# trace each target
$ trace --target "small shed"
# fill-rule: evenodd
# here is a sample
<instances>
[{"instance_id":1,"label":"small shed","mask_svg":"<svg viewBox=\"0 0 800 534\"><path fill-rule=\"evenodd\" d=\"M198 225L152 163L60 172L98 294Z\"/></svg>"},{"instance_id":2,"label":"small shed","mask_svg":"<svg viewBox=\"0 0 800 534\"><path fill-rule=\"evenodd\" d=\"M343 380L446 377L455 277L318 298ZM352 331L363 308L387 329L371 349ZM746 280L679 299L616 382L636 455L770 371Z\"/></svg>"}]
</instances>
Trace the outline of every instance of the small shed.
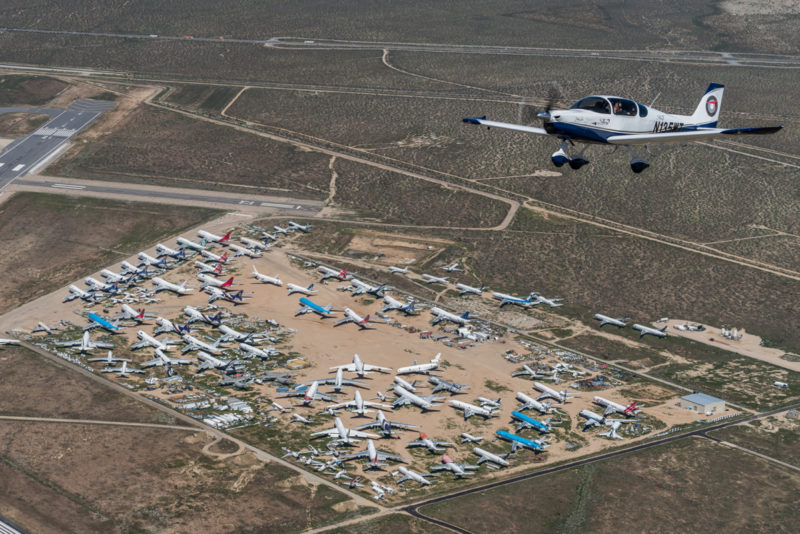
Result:
<instances>
[{"instance_id":1,"label":"small shed","mask_svg":"<svg viewBox=\"0 0 800 534\"><path fill-rule=\"evenodd\" d=\"M681 404L684 408L702 413L712 413L724 411L725 407L725 401L721 399L702 393L692 393L681 398Z\"/></svg>"}]
</instances>

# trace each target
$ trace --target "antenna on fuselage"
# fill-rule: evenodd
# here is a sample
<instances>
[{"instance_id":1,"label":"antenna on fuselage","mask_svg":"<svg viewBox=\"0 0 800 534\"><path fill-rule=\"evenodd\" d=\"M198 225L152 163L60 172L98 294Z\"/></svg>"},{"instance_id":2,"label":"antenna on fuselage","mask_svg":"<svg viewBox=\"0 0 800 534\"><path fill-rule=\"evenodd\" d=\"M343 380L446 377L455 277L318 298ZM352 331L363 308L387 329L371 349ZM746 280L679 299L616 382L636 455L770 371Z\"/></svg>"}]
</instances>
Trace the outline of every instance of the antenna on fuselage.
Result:
<instances>
[{"instance_id":1,"label":"antenna on fuselage","mask_svg":"<svg viewBox=\"0 0 800 534\"><path fill-rule=\"evenodd\" d=\"M656 101L661 95L661 93L659 92L648 107L653 107L653 106Z\"/></svg>"}]
</instances>

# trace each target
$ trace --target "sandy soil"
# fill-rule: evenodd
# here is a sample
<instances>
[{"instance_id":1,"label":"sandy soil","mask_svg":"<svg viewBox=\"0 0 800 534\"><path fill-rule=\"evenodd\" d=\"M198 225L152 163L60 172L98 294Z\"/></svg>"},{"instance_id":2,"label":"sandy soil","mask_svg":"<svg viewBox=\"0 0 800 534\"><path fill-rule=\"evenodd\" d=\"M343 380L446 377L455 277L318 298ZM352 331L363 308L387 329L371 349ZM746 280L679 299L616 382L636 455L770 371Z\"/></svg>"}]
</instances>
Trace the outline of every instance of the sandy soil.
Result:
<instances>
[{"instance_id":1,"label":"sandy soil","mask_svg":"<svg viewBox=\"0 0 800 534\"><path fill-rule=\"evenodd\" d=\"M16 139L10 138L0 138L0 150L4 149L7 146L15 140Z\"/></svg>"},{"instance_id":2,"label":"sandy soil","mask_svg":"<svg viewBox=\"0 0 800 534\"><path fill-rule=\"evenodd\" d=\"M364 298L352 298L349 293L337 291L341 283L320 284L315 270L303 270L293 265L281 250L274 250L257 260L236 258L229 267L245 275L235 279L236 286L254 294L247 304L235 310L264 319L270 318L298 332L290 340L291 350L301 353L313 366L297 373L300 379L314 379L329 376L328 367L350 362L356 352L367 363L394 368L429 361L440 351L447 368L441 375L448 380L472 386L466 394L456 396L459 400L473 402L476 397L502 398L502 414L485 422L476 416L465 422L462 414L447 404L448 394L439 410L423 414L416 408L405 407L388 416L394 420L422 425L422 429L433 438L460 443L459 433L465 432L490 438L498 428L509 429L509 412L516 404L514 397L516 390L535 395L530 381L509 376L519 367L505 360L501 355L510 349L522 354L529 352L509 336L478 344L465 350L449 347L387 324L377 323L372 330L359 331L352 323L333 328L333 319L322 320L315 315L293 316L299 306L298 295L288 296L286 289L258 283L249 276L252 263L263 273L280 275L282 281L306 285L314 282L319 292L311 299L323 305L331 304L340 309L347 306L361 314L374 313L381 307L379 301L366 304ZM30 303L0 318L0 332L16 327L30 329L40 320L50 324L62 319L75 320L74 309L81 306L74 303L61 304L65 289ZM207 297L201 293L179 298L162 292L162 301L147 307L147 311L176 320L185 305L204 306ZM601 450L616 443L592 436L597 430L581 435L589 442L577 452L566 451L564 441L553 443L545 456L547 462L554 462L580 454ZM669 426L696 420L697 415L675 407L676 397L645 409L646 413L662 421ZM591 405L592 393L584 393L562 408L572 421L570 431L578 429L578 413L582 408L600 409ZM363 394L365 398L373 398L377 392L391 390L392 374L377 374L370 377L371 389ZM404 443L415 439L415 433L405 433L402 440L380 441L380 449L411 457ZM208 231L223 232L241 222L241 217L229 215L204 226ZM433 330L430 312L424 312L418 317L397 319L420 330ZM469 446L457 446L450 454L458 461L469 462L476 460ZM164 274L165 279L175 282L195 278L190 267L180 267L179 272ZM623 403L634 401L618 393L622 387L602 391L602 396ZM314 403L313 407L296 408L302 415L316 415L325 403ZM440 456L431 454L414 467L424 469L438 462ZM366 421L344 413L340 416L348 428ZM330 417L315 417L318 424L313 428L332 427ZM273 386L262 385L255 388L259 393L275 397ZM417 376L422 384L420 395L430 394L426 376ZM517 456L518 469L525 468L530 455ZM132 328L124 333L132 340L137 328ZM556 389L570 385L565 380ZM195 230L184 234L194 238ZM349 390L343 397L353 398ZM554 355L545 361L556 362ZM280 416L289 421L289 414Z\"/></svg>"},{"instance_id":3,"label":"sandy soil","mask_svg":"<svg viewBox=\"0 0 800 534\"><path fill-rule=\"evenodd\" d=\"M674 325L683 324L701 324L695 322L679 319L671 319L667 322L668 327L667 331L669 335L676 335L714 346L749 357L770 363L774 365L795 371L800 371L800 362L791 362L780 358L786 353L782 350L761 346L761 337L746 333L742 328L737 331L742 334L742 339L738 341L731 340L723 337L720 328L708 325L702 325L707 329L703 331L686 331L678 330ZM654 326L663 327L664 323L653 323Z\"/></svg>"},{"instance_id":4,"label":"sandy soil","mask_svg":"<svg viewBox=\"0 0 800 534\"><path fill-rule=\"evenodd\" d=\"M726 0L720 4L720 8L733 15L783 15L796 14L800 13L800 1L796 0Z\"/></svg>"}]
</instances>

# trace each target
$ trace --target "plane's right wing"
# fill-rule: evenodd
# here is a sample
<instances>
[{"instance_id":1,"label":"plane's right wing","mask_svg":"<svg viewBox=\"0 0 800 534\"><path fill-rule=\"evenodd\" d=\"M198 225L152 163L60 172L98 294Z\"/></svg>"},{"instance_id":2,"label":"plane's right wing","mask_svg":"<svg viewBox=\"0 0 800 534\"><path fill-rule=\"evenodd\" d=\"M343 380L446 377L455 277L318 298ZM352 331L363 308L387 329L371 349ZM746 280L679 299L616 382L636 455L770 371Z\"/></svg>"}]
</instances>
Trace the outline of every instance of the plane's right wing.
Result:
<instances>
[{"instance_id":1,"label":"plane's right wing","mask_svg":"<svg viewBox=\"0 0 800 534\"><path fill-rule=\"evenodd\" d=\"M470 124L480 125L505 129L546 136L550 135L545 129L534 127L487 120L485 116L481 117L463 118L462 122Z\"/></svg>"},{"instance_id":2,"label":"plane's right wing","mask_svg":"<svg viewBox=\"0 0 800 534\"><path fill-rule=\"evenodd\" d=\"M665 143L679 143L726 136L737 135L758 135L771 134L776 132L783 128L783 126L775 126L773 127L760 127L727 129L713 128L698 128L695 130L685 131L639 134L627 134L611 136L607 139L608 144L621 145L635 145Z\"/></svg>"}]
</instances>

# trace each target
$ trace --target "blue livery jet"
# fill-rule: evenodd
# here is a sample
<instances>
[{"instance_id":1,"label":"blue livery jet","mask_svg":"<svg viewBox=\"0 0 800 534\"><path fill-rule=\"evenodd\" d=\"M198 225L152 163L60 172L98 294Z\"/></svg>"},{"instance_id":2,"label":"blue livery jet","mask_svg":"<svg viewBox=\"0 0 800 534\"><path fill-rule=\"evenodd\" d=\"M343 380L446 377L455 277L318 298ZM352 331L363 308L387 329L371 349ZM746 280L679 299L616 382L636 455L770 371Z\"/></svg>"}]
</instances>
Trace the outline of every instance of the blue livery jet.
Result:
<instances>
[{"instance_id":1,"label":"blue livery jet","mask_svg":"<svg viewBox=\"0 0 800 534\"><path fill-rule=\"evenodd\" d=\"M295 314L295 316L308 313L315 313L324 318L332 316L334 312L331 305L321 306L304 297L303 297L298 300L302 306Z\"/></svg>"},{"instance_id":2,"label":"blue livery jet","mask_svg":"<svg viewBox=\"0 0 800 534\"><path fill-rule=\"evenodd\" d=\"M550 431L549 417L544 423L539 421L518 411L511 411L512 418L519 421L517 431L530 428L538 431L541 433L546 433Z\"/></svg>"},{"instance_id":3,"label":"blue livery jet","mask_svg":"<svg viewBox=\"0 0 800 534\"><path fill-rule=\"evenodd\" d=\"M93 322L84 329L86 330L97 327L100 327L106 330L111 332L115 332L119 331L119 327L94 313L89 313L88 316L89 320Z\"/></svg>"},{"instance_id":4,"label":"blue livery jet","mask_svg":"<svg viewBox=\"0 0 800 534\"><path fill-rule=\"evenodd\" d=\"M527 448L536 452L542 452L547 445L539 441L528 439L508 432L504 430L497 430L496 435L501 439L512 442L512 452L516 451L519 448Z\"/></svg>"}]
</instances>

